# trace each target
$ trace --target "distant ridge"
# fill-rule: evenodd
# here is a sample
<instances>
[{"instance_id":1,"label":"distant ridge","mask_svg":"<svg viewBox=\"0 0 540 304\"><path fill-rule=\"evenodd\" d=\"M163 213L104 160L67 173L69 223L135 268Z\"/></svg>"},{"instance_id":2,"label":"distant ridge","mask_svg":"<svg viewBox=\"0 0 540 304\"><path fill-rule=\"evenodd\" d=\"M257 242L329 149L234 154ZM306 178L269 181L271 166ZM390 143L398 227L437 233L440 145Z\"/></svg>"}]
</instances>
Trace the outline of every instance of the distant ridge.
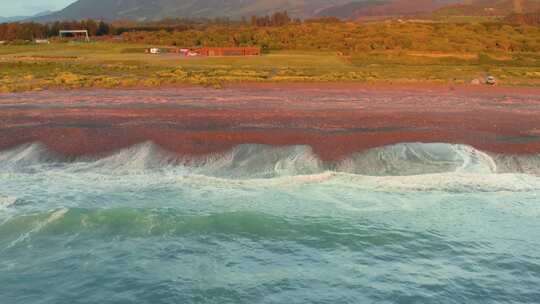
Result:
<instances>
[{"instance_id":1,"label":"distant ridge","mask_svg":"<svg viewBox=\"0 0 540 304\"><path fill-rule=\"evenodd\" d=\"M334 16L342 18L351 19L374 16L403 16L421 13L432 12L440 8L460 0L374 0L376 1L364 2L351 2L341 6L336 6L323 10L318 14L322 16Z\"/></svg>"},{"instance_id":2,"label":"distant ridge","mask_svg":"<svg viewBox=\"0 0 540 304\"><path fill-rule=\"evenodd\" d=\"M346 19L352 19L364 16L406 15L425 12L430 12L449 4L454 4L462 0L308 0L174 0L79 0L60 11L49 15L35 18L39 21L85 19L89 18L107 20L129 19L136 20L156 20L171 17L202 17L206 18L223 17L228 17L236 19L258 15L264 15L286 10L291 16L300 18L321 17L331 16Z\"/></svg>"},{"instance_id":3,"label":"distant ridge","mask_svg":"<svg viewBox=\"0 0 540 304\"><path fill-rule=\"evenodd\" d=\"M521 14L524 13L532 13L540 11L540 0L478 0L474 1L470 1L452 5L441 8L434 13L443 16L461 15L472 16L506 16L513 13Z\"/></svg>"},{"instance_id":4,"label":"distant ridge","mask_svg":"<svg viewBox=\"0 0 540 304\"><path fill-rule=\"evenodd\" d=\"M19 16L5 17L1 17L0 15L0 23L14 22L26 19L31 18L30 16Z\"/></svg>"},{"instance_id":5,"label":"distant ridge","mask_svg":"<svg viewBox=\"0 0 540 304\"><path fill-rule=\"evenodd\" d=\"M220 17L238 18L269 14L278 11L288 11L291 16L304 18L314 16L318 10L351 2L351 0L227 0L108 0L80 0L53 14L36 18L38 21L57 20L84 19L89 18L107 20L129 19L136 20L156 20L171 17L209 18ZM357 0L363 2L372 0Z\"/></svg>"},{"instance_id":6,"label":"distant ridge","mask_svg":"<svg viewBox=\"0 0 540 304\"><path fill-rule=\"evenodd\" d=\"M526 13L540 10L540 0L142 0L79 0L60 11L32 17L31 20L39 21L95 19L104 20L136 20L140 21L157 20L170 17L203 18L228 17L233 19L248 18L254 15L264 15L286 10L291 16L300 18L321 17L336 17L344 19L358 19L371 16L408 16L418 14L433 13L437 16L468 15L474 16L481 15L508 15L512 13Z\"/></svg>"},{"instance_id":7,"label":"distant ridge","mask_svg":"<svg viewBox=\"0 0 540 304\"><path fill-rule=\"evenodd\" d=\"M5 17L1 17L0 15L0 23L14 22L27 20L29 19L38 18L44 16L50 15L54 13L53 11L46 11L39 13L32 16L19 16Z\"/></svg>"}]
</instances>

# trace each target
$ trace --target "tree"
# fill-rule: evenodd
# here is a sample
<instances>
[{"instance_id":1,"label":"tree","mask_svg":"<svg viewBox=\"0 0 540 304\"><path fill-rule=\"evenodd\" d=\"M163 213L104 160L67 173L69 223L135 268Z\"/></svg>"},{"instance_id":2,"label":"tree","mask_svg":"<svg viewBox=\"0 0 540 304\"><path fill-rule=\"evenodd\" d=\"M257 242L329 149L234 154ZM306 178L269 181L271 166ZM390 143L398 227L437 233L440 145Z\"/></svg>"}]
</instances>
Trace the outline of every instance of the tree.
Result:
<instances>
[{"instance_id":1,"label":"tree","mask_svg":"<svg viewBox=\"0 0 540 304\"><path fill-rule=\"evenodd\" d=\"M98 24L93 20L89 19L87 20L86 21L86 29L87 29L90 36L96 36L98 31Z\"/></svg>"},{"instance_id":2,"label":"tree","mask_svg":"<svg viewBox=\"0 0 540 304\"><path fill-rule=\"evenodd\" d=\"M99 36L107 35L111 34L110 31L110 26L106 23L102 21L100 21L97 30L96 35Z\"/></svg>"}]
</instances>

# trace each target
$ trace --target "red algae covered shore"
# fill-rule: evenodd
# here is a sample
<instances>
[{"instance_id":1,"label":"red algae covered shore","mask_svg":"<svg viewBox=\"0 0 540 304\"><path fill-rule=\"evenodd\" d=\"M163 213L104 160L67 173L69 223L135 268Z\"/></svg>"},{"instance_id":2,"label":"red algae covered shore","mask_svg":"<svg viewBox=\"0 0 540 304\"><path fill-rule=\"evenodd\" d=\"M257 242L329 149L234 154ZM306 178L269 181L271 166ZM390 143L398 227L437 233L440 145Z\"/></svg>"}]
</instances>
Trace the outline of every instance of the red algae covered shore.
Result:
<instances>
[{"instance_id":1,"label":"red algae covered shore","mask_svg":"<svg viewBox=\"0 0 540 304\"><path fill-rule=\"evenodd\" d=\"M352 153L376 147L405 142L440 142L470 145L484 151L507 154L540 154L540 88L520 88L420 85L312 84L238 84L219 89L199 87L186 87L151 89L46 91L10 94L0 94L0 150L31 142L42 142L51 149L68 157L100 155L147 141L152 141L169 151L190 155L202 155L226 151L240 144L251 143L274 145L309 145L323 160L332 161L341 159Z\"/></svg>"}]
</instances>

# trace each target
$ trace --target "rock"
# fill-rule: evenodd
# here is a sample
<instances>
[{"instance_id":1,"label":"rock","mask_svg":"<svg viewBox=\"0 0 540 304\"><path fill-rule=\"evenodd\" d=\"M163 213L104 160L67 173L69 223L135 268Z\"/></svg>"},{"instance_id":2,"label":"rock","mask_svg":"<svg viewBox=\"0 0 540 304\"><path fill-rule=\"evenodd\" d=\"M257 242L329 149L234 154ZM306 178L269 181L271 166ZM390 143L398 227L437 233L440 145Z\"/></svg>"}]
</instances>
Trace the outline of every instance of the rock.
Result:
<instances>
[{"instance_id":1,"label":"rock","mask_svg":"<svg viewBox=\"0 0 540 304\"><path fill-rule=\"evenodd\" d=\"M471 82L472 85L480 85L481 83L480 79L476 78L477 79L473 79Z\"/></svg>"},{"instance_id":2,"label":"rock","mask_svg":"<svg viewBox=\"0 0 540 304\"><path fill-rule=\"evenodd\" d=\"M496 85L497 83L497 82L496 78L492 76L488 76L486 79L485 83L488 85Z\"/></svg>"}]
</instances>

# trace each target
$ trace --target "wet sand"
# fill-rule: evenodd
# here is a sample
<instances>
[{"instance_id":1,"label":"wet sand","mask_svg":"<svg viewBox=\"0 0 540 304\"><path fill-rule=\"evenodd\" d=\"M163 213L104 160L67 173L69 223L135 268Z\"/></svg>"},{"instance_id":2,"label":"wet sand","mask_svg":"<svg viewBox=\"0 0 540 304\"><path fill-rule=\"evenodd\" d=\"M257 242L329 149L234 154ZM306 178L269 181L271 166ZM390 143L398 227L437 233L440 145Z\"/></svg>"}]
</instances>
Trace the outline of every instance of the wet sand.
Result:
<instances>
[{"instance_id":1,"label":"wet sand","mask_svg":"<svg viewBox=\"0 0 540 304\"><path fill-rule=\"evenodd\" d=\"M517 88L422 85L308 84L244 84L218 89L198 87L185 87L150 89L138 89L51 91L10 94L0 94L0 150L31 142L42 142L55 151L68 157L100 155L146 141L152 141L166 149L183 154L200 155L224 151L242 143L255 143L272 145L310 145L321 158L328 161L338 160L352 153L375 147L404 142L439 142L467 144L484 151L508 154L529 154L540 153L540 88Z\"/></svg>"}]
</instances>

